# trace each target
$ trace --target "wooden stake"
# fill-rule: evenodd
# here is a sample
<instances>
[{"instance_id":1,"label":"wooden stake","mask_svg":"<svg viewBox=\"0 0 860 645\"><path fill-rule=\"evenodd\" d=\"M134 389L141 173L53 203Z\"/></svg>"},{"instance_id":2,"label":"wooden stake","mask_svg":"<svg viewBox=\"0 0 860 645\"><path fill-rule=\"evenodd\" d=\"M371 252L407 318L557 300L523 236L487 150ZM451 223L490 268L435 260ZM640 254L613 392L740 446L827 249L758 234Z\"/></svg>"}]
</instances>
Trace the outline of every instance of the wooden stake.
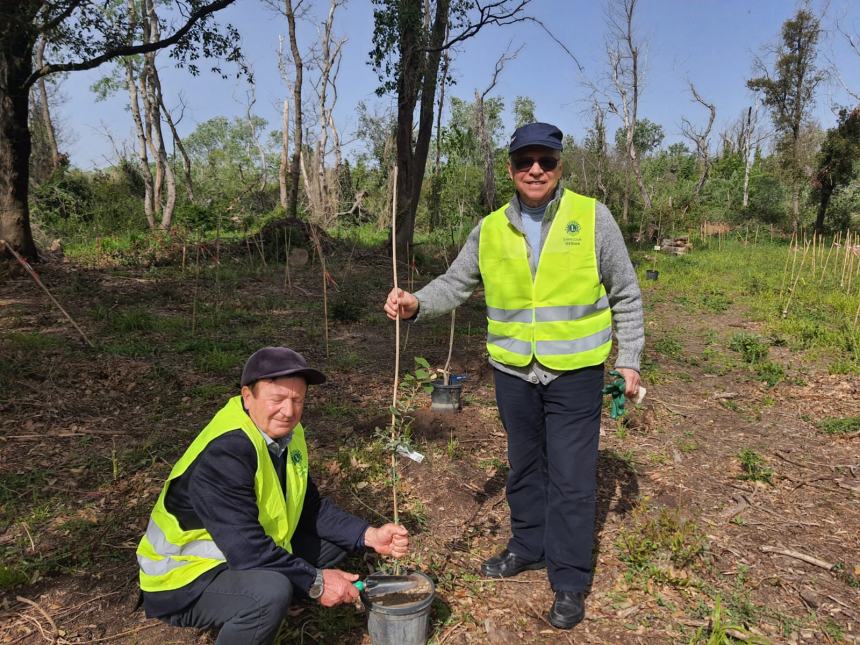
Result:
<instances>
[{"instance_id":1,"label":"wooden stake","mask_svg":"<svg viewBox=\"0 0 860 645\"><path fill-rule=\"evenodd\" d=\"M398 304L396 308L395 327L395 361L392 402L391 429L391 435L392 445L397 439L396 416L397 397L399 381L400 341L400 313ZM391 229L393 282L395 294L398 294L396 227L397 203L397 179L398 169L395 165L393 172L392 224ZM396 452L392 449L391 458L393 512L393 520L395 524L399 523L397 490L398 486ZM399 573L399 564L395 564L395 573Z\"/></svg>"},{"instance_id":2,"label":"wooden stake","mask_svg":"<svg viewBox=\"0 0 860 645\"><path fill-rule=\"evenodd\" d=\"M792 256L792 248L794 244L795 234L793 231L787 255L786 260L782 274L781 286L780 288L779 299L781 303L782 299L786 281L786 276L788 268L789 261ZM792 270L792 277L793 275L793 268Z\"/></svg>"},{"instance_id":3,"label":"wooden stake","mask_svg":"<svg viewBox=\"0 0 860 645\"><path fill-rule=\"evenodd\" d=\"M782 317L786 318L788 313L789 305L796 289L800 278L802 274L802 270L806 260L807 254L809 250L809 244L807 243L804 248L804 252L801 261L796 277L794 279L793 284L789 291L785 305L782 311Z\"/></svg>"},{"instance_id":4,"label":"wooden stake","mask_svg":"<svg viewBox=\"0 0 860 645\"><path fill-rule=\"evenodd\" d=\"M196 246L195 265L195 275L194 290L192 310L192 329L191 331L193 337L196 333L197 311L199 276L200 245L199 240Z\"/></svg>"},{"instance_id":5,"label":"wooden stake","mask_svg":"<svg viewBox=\"0 0 860 645\"><path fill-rule=\"evenodd\" d=\"M284 234L285 238L285 263L284 286L285 293L289 289L290 296L292 293L291 279L289 265L289 257L291 237L291 231L285 226Z\"/></svg>"},{"instance_id":6,"label":"wooden stake","mask_svg":"<svg viewBox=\"0 0 860 645\"><path fill-rule=\"evenodd\" d=\"M822 268L821 276L819 280L819 284L823 283L826 273L826 271L833 249L838 243L837 239L838 235L832 239L830 248L829 248L824 264Z\"/></svg>"},{"instance_id":7,"label":"wooden stake","mask_svg":"<svg viewBox=\"0 0 860 645\"><path fill-rule=\"evenodd\" d=\"M25 270L42 290L44 290L50 299L60 310L79 333L83 339L91 348L96 348L90 340L84 332L72 317L63 307L43 283L39 277L26 260L14 250L11 245L3 239L0 239L0 251L4 247L9 250L18 262Z\"/></svg>"}]
</instances>

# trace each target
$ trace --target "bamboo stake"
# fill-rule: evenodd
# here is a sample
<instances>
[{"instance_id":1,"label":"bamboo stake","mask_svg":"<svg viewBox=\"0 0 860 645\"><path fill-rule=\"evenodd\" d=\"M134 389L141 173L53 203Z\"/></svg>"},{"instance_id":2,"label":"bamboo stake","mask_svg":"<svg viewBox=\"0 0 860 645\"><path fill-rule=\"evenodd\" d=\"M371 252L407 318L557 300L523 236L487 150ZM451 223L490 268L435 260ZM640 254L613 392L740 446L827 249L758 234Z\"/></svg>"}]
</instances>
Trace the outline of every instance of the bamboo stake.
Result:
<instances>
[{"instance_id":1,"label":"bamboo stake","mask_svg":"<svg viewBox=\"0 0 860 645\"><path fill-rule=\"evenodd\" d=\"M48 289L27 261L7 242L3 239L0 239L0 250L4 247L8 250L42 290L44 290L50 299L60 310L79 333L83 339L91 348L96 348L84 332L72 317L63 307Z\"/></svg>"},{"instance_id":2,"label":"bamboo stake","mask_svg":"<svg viewBox=\"0 0 860 645\"><path fill-rule=\"evenodd\" d=\"M196 245L195 268L195 273L194 290L192 310L192 326L191 333L193 337L196 332L197 311L199 276L200 245L199 240Z\"/></svg>"},{"instance_id":3,"label":"bamboo stake","mask_svg":"<svg viewBox=\"0 0 860 645\"><path fill-rule=\"evenodd\" d=\"M291 239L291 231L285 226L284 234L285 238L285 263L284 286L285 293L288 289L291 296L292 292L291 278L289 266L289 255Z\"/></svg>"},{"instance_id":4,"label":"bamboo stake","mask_svg":"<svg viewBox=\"0 0 860 645\"><path fill-rule=\"evenodd\" d=\"M392 444L397 440L396 417L397 396L399 380L400 346L400 310L399 302L396 308L395 327L395 363L392 402L391 427L391 434ZM399 301L397 270L396 227L397 203L397 177L398 169L395 165L393 172L392 224L391 234L392 248L392 265L394 289ZM396 453L393 449L391 455L392 488L393 508L393 520L395 524L399 524L397 489L398 485ZM399 564L395 564L395 574L399 573Z\"/></svg>"},{"instance_id":5,"label":"bamboo stake","mask_svg":"<svg viewBox=\"0 0 860 645\"><path fill-rule=\"evenodd\" d=\"M449 346L448 353L445 365L443 369L443 384L447 386L450 382L450 373L449 368L452 355L455 326L455 320L456 308L451 311L450 333L449 338Z\"/></svg>"},{"instance_id":6,"label":"bamboo stake","mask_svg":"<svg viewBox=\"0 0 860 645\"><path fill-rule=\"evenodd\" d=\"M821 276L818 284L822 284L826 274L826 270L834 247L838 244L837 237L839 236L835 236L828 251L822 270Z\"/></svg>"},{"instance_id":7,"label":"bamboo stake","mask_svg":"<svg viewBox=\"0 0 860 645\"><path fill-rule=\"evenodd\" d=\"M851 244L851 234L849 229L846 232L842 266L840 282L840 287L844 287L845 271L846 267L848 258L848 249Z\"/></svg>"},{"instance_id":8,"label":"bamboo stake","mask_svg":"<svg viewBox=\"0 0 860 645\"><path fill-rule=\"evenodd\" d=\"M321 265L324 315L324 334L326 358L329 358L329 336L327 310L327 272L324 255L319 234L315 225L311 223L309 227L312 240Z\"/></svg>"},{"instance_id":9,"label":"bamboo stake","mask_svg":"<svg viewBox=\"0 0 860 645\"><path fill-rule=\"evenodd\" d=\"M804 252L801 261L796 277L794 279L793 285L790 289L782 313L782 317L786 318L788 313L789 305L797 287L797 285L802 274L802 270L805 263L809 247L807 243L804 248Z\"/></svg>"},{"instance_id":10,"label":"bamboo stake","mask_svg":"<svg viewBox=\"0 0 860 645\"><path fill-rule=\"evenodd\" d=\"M783 269L782 276L779 298L781 303L785 287L786 277L789 262L792 257L792 249L794 244L795 234L793 231L790 241L788 252L786 256L786 261ZM793 276L793 268L792 270L792 278Z\"/></svg>"},{"instance_id":11,"label":"bamboo stake","mask_svg":"<svg viewBox=\"0 0 860 645\"><path fill-rule=\"evenodd\" d=\"M811 275L811 279L814 279L816 274L816 254L817 248L816 244L817 240L817 231L814 231L812 239L812 251L811 260L812 264L811 269L812 273Z\"/></svg>"}]
</instances>

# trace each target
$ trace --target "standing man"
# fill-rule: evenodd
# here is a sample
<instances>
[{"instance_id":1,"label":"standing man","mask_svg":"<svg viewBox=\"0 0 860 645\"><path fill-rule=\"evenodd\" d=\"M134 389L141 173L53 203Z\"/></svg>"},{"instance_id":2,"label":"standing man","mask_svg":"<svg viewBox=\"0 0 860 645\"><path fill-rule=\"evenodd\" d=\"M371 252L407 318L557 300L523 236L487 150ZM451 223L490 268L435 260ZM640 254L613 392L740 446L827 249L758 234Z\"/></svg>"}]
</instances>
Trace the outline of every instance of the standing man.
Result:
<instances>
[{"instance_id":1,"label":"standing man","mask_svg":"<svg viewBox=\"0 0 860 645\"><path fill-rule=\"evenodd\" d=\"M415 294L392 290L383 306L388 317L437 316L463 303L483 280L488 320L487 348L494 371L497 402L508 441L509 472L506 489L513 533L504 551L482 563L481 572L488 577L510 577L524 570L546 568L555 597L548 618L556 628L570 629L584 618L584 596L591 582L594 522L596 506L596 468L605 361L610 353L613 321L619 346L615 367L625 379L625 395L635 397L639 387L639 359L645 343L640 289L619 228L605 205L560 187L562 134L556 126L533 122L517 129L510 142L508 170L517 190L510 203L480 220L448 271Z\"/></svg>"},{"instance_id":2,"label":"standing man","mask_svg":"<svg viewBox=\"0 0 860 645\"><path fill-rule=\"evenodd\" d=\"M138 547L139 577L146 614L178 626L203 628L220 627L217 645L252 645L272 643L294 595L303 593L327 607L358 600L357 575L333 568L350 550L369 547L381 554L401 557L408 552L408 533L404 527L390 523L377 528L342 510L320 495L308 473L308 454L301 419L308 384L322 384L326 379L322 373L309 367L301 355L286 347L265 347L250 356L241 375L241 395L231 398L195 439L171 471L151 515L146 532Z\"/></svg>"}]
</instances>

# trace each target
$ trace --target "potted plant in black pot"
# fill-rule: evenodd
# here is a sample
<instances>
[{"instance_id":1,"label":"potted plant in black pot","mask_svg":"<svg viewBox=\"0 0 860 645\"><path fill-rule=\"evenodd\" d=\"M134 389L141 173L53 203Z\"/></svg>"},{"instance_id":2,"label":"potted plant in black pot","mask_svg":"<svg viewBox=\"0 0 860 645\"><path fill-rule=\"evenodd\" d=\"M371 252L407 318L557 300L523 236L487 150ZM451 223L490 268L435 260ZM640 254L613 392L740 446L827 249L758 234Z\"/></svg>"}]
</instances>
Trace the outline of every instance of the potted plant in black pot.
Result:
<instances>
[{"instance_id":1,"label":"potted plant in black pot","mask_svg":"<svg viewBox=\"0 0 860 645\"><path fill-rule=\"evenodd\" d=\"M457 412L462 408L461 399L463 376L451 376L450 371L450 365L452 354L455 324L455 316L456 310L451 310L451 316L448 353L445 365L441 371L441 377L432 381L431 402L431 410L442 412Z\"/></svg>"}]
</instances>

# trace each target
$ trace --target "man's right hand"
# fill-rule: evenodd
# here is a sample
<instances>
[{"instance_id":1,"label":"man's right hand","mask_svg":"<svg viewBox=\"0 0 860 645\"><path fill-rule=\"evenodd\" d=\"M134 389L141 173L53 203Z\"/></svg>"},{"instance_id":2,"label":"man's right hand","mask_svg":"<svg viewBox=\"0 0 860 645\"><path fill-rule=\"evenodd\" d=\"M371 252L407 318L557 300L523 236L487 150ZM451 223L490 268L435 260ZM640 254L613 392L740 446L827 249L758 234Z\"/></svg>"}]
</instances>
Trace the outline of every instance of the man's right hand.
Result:
<instances>
[{"instance_id":1,"label":"man's right hand","mask_svg":"<svg viewBox=\"0 0 860 645\"><path fill-rule=\"evenodd\" d=\"M323 569L323 593L319 600L320 604L326 607L331 607L345 603L355 603L359 598L359 591L352 583L359 579L358 574L353 574L337 569Z\"/></svg>"},{"instance_id":2,"label":"man's right hand","mask_svg":"<svg viewBox=\"0 0 860 645\"><path fill-rule=\"evenodd\" d=\"M396 320L399 306L399 314L401 319L406 320L410 319L417 314L419 304L417 298L412 294L403 290L399 289L392 289L387 298L384 306L384 310L388 318L392 320Z\"/></svg>"}]
</instances>

